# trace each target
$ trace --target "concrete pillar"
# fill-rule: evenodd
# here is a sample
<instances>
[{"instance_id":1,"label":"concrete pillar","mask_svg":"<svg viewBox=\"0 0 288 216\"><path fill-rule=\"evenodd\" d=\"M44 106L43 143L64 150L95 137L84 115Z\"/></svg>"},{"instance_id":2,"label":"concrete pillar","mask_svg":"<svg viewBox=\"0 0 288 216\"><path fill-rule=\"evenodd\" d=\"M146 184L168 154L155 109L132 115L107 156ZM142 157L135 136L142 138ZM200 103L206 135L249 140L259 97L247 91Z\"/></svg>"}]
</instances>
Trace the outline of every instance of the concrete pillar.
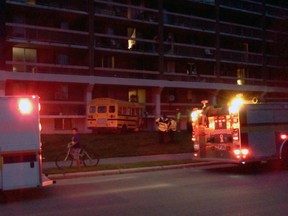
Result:
<instances>
[{"instance_id":1,"label":"concrete pillar","mask_svg":"<svg viewBox=\"0 0 288 216\"><path fill-rule=\"evenodd\" d=\"M161 93L163 88L161 87L156 87L158 88L154 88L153 91L153 103L155 103L155 117L160 117L161 113Z\"/></svg>"},{"instance_id":2,"label":"concrete pillar","mask_svg":"<svg viewBox=\"0 0 288 216\"><path fill-rule=\"evenodd\" d=\"M0 96L5 96L6 81L7 80L0 80Z\"/></svg>"},{"instance_id":3,"label":"concrete pillar","mask_svg":"<svg viewBox=\"0 0 288 216\"><path fill-rule=\"evenodd\" d=\"M214 106L217 105L217 97L219 93L219 90L216 90L212 92L211 93L209 96L209 104Z\"/></svg>"},{"instance_id":4,"label":"concrete pillar","mask_svg":"<svg viewBox=\"0 0 288 216\"><path fill-rule=\"evenodd\" d=\"M89 102L92 100L92 96L94 85L95 84L88 84L86 90L86 98L85 96L86 102L85 100L86 104L86 113L85 126L86 132L89 133L92 131L88 129L87 118L87 111Z\"/></svg>"},{"instance_id":5,"label":"concrete pillar","mask_svg":"<svg viewBox=\"0 0 288 216\"><path fill-rule=\"evenodd\" d=\"M157 88L153 88L152 93L153 102L155 105L155 118L156 118L160 117L161 113L161 93L163 89L163 87L155 87ZM152 128L156 129L156 124L154 124L156 122L153 122L153 123L154 127Z\"/></svg>"}]
</instances>

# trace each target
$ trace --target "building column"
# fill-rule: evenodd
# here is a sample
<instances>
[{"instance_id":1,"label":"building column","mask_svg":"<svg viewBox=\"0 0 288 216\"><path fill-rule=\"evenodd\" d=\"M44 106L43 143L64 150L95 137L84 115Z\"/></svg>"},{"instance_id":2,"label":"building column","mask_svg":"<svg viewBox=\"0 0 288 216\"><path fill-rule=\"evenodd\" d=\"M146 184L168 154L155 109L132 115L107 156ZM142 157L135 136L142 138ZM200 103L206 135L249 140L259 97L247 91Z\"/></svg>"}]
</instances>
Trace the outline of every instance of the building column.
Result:
<instances>
[{"instance_id":1,"label":"building column","mask_svg":"<svg viewBox=\"0 0 288 216\"><path fill-rule=\"evenodd\" d=\"M219 93L219 90L216 90L212 92L209 94L209 100L208 100L210 105L214 106L217 105L217 97Z\"/></svg>"},{"instance_id":2,"label":"building column","mask_svg":"<svg viewBox=\"0 0 288 216\"><path fill-rule=\"evenodd\" d=\"M89 102L92 100L92 96L94 85L95 84L88 84L86 88L86 96L85 98L86 102L85 100L86 104L86 112L85 127L86 132L88 132L88 133L92 131L88 129L87 114L88 114L87 111Z\"/></svg>"},{"instance_id":3,"label":"building column","mask_svg":"<svg viewBox=\"0 0 288 216\"><path fill-rule=\"evenodd\" d=\"M154 109L155 114L155 118L154 120L157 118L161 116L161 93L163 89L163 87L156 87L152 89L152 101L155 105L155 111ZM156 127L155 120L153 123L154 127L152 128L156 129Z\"/></svg>"},{"instance_id":4,"label":"building column","mask_svg":"<svg viewBox=\"0 0 288 216\"><path fill-rule=\"evenodd\" d=\"M0 80L0 96L5 96L6 81L7 80Z\"/></svg>"}]
</instances>

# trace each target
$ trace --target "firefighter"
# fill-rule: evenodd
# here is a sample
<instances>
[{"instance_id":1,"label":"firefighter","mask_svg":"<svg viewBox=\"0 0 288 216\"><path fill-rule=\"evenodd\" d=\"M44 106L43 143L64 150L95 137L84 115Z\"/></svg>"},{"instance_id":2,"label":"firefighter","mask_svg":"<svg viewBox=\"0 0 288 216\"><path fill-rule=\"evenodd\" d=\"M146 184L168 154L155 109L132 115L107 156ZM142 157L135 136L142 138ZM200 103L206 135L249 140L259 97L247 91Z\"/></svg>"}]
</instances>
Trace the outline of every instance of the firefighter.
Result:
<instances>
[{"instance_id":1,"label":"firefighter","mask_svg":"<svg viewBox=\"0 0 288 216\"><path fill-rule=\"evenodd\" d=\"M168 127L169 120L165 114L163 114L160 118L156 119L156 124L159 130L159 144L164 144L165 142L166 135Z\"/></svg>"},{"instance_id":2,"label":"firefighter","mask_svg":"<svg viewBox=\"0 0 288 216\"><path fill-rule=\"evenodd\" d=\"M175 116L177 121L177 132L181 132L181 123L182 113L181 112L177 107L176 111L177 111Z\"/></svg>"},{"instance_id":3,"label":"firefighter","mask_svg":"<svg viewBox=\"0 0 288 216\"><path fill-rule=\"evenodd\" d=\"M178 125L176 121L172 119L169 119L167 131L168 134L170 139L170 142L173 143L175 142L174 135L174 134L177 129L177 125Z\"/></svg>"},{"instance_id":4,"label":"firefighter","mask_svg":"<svg viewBox=\"0 0 288 216\"><path fill-rule=\"evenodd\" d=\"M164 113L160 118L156 119L156 125L158 126L159 132L159 143L164 145L167 134L169 135L171 143L172 142L174 142L174 132L176 131L177 125L176 121L173 120L168 118L167 117Z\"/></svg>"}]
</instances>

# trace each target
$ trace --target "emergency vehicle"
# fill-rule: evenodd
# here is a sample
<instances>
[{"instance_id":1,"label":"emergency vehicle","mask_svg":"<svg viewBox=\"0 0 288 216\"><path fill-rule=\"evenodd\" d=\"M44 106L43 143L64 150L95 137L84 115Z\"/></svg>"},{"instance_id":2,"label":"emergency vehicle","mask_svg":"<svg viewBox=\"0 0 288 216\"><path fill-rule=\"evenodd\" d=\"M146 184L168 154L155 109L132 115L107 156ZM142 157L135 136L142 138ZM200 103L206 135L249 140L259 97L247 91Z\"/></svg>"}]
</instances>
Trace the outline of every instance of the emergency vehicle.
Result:
<instances>
[{"instance_id":1,"label":"emergency vehicle","mask_svg":"<svg viewBox=\"0 0 288 216\"><path fill-rule=\"evenodd\" d=\"M142 119L142 114L145 108L140 104L135 102L131 102L125 101L109 98L97 98L90 101L88 107L87 116L87 120L88 128L93 130L93 132L104 131L122 132L123 133L127 131L127 130L138 131L140 127Z\"/></svg>"},{"instance_id":2,"label":"emergency vehicle","mask_svg":"<svg viewBox=\"0 0 288 216\"><path fill-rule=\"evenodd\" d=\"M230 162L244 164L248 162L266 162L272 160L278 159L287 164L288 158L288 104L265 104L257 103L257 98L250 101L245 101L241 96L237 96L227 105L219 107L207 106L208 101L203 101L203 105L202 109L195 108L192 112L192 138L194 149L194 158L214 159Z\"/></svg>"},{"instance_id":3,"label":"emergency vehicle","mask_svg":"<svg viewBox=\"0 0 288 216\"><path fill-rule=\"evenodd\" d=\"M38 96L27 96L21 97L15 96L11 97L7 96L8 97L0 97L0 191L14 190L18 189L40 187L55 183L42 174L42 157L40 135L40 128L39 113L40 105Z\"/></svg>"}]
</instances>

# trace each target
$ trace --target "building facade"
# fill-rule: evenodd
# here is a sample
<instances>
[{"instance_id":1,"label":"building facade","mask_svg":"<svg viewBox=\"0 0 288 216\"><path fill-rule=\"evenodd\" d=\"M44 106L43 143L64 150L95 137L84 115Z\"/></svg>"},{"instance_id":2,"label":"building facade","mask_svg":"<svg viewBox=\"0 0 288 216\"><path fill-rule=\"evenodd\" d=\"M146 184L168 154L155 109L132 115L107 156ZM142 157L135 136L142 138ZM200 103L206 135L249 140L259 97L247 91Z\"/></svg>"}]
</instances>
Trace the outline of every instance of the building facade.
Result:
<instances>
[{"instance_id":1,"label":"building facade","mask_svg":"<svg viewBox=\"0 0 288 216\"><path fill-rule=\"evenodd\" d=\"M0 95L15 95L36 94L40 96L42 105L41 118L44 133L64 133L77 126L81 132L89 132L86 125L86 105L92 98L107 97L140 102L146 106L148 123L147 129L153 128L154 119L162 113L173 116L180 109L184 120L191 107L199 106L202 99L208 99L211 104L225 103L233 94L242 93L248 98L257 97L262 101L287 101L288 89L288 69L287 65L288 55L288 3L284 0L159 0L152 1L141 0L0 0ZM182 129L186 126L182 120Z\"/></svg>"}]
</instances>

